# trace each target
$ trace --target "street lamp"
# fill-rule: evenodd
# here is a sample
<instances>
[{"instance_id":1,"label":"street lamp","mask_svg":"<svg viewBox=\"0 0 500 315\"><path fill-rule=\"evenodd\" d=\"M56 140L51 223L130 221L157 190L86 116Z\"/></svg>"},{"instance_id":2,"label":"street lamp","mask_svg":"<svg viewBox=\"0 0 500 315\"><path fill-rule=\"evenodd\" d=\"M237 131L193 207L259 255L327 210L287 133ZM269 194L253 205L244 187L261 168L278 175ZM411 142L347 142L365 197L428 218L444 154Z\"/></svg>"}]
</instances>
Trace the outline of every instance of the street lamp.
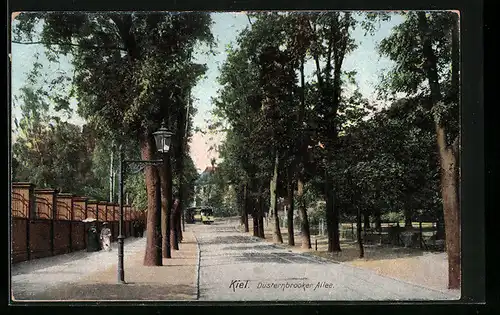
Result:
<instances>
[{"instance_id":1,"label":"street lamp","mask_svg":"<svg viewBox=\"0 0 500 315\"><path fill-rule=\"evenodd\" d=\"M147 165L161 165L163 162L163 154L169 151L171 143L172 132L168 131L162 122L161 128L157 131L153 133L157 150L160 153L162 153L162 159L156 160L125 160L122 148L120 144L119 153L120 160L119 167L119 208L120 214L118 244L119 242L118 253L118 266L117 270L118 276L118 283L125 284L124 275L124 241L125 237L123 234L124 221L123 200L124 195L123 191L124 185L124 179L126 172L127 165L136 165L139 167L132 173L136 173L140 171ZM161 192L159 180L157 180L157 211L161 214Z\"/></svg>"},{"instance_id":2,"label":"street lamp","mask_svg":"<svg viewBox=\"0 0 500 315\"><path fill-rule=\"evenodd\" d=\"M157 131L153 133L155 140L157 151L163 154L168 153L171 143L171 138L173 134L172 132L165 128L164 123L162 123L161 128Z\"/></svg>"}]
</instances>

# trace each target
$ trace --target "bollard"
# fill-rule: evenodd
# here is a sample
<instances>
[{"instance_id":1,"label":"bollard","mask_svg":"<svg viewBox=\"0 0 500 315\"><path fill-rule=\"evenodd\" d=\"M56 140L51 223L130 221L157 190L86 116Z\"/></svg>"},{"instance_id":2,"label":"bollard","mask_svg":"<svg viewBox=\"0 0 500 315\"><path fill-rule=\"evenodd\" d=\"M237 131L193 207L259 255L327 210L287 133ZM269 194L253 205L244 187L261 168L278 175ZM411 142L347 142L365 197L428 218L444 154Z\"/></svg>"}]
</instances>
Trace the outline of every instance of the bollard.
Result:
<instances>
[{"instance_id":1,"label":"bollard","mask_svg":"<svg viewBox=\"0 0 500 315\"><path fill-rule=\"evenodd\" d=\"M317 252L317 239L315 239L315 249Z\"/></svg>"}]
</instances>

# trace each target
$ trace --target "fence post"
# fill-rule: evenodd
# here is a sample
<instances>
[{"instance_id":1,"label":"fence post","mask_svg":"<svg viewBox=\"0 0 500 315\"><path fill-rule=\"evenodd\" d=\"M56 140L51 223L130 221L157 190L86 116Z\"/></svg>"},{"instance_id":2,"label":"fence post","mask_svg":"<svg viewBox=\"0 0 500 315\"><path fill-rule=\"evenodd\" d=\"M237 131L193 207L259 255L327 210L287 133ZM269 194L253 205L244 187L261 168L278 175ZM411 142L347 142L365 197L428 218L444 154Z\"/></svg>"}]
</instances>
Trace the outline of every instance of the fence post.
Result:
<instances>
[{"instance_id":1,"label":"fence post","mask_svg":"<svg viewBox=\"0 0 500 315\"><path fill-rule=\"evenodd\" d=\"M50 250L51 256L55 255L54 254L54 221L56 217L57 211L57 195L59 191L54 189L36 189L35 194L42 198L46 199L48 203L47 208L48 206L47 212L48 210L48 217L50 221Z\"/></svg>"},{"instance_id":2,"label":"fence post","mask_svg":"<svg viewBox=\"0 0 500 315\"><path fill-rule=\"evenodd\" d=\"M30 220L34 218L35 206L34 202L35 200L34 192L35 186L34 184L26 182L18 182L16 183L12 183L11 200L11 221L14 216L13 212L14 208L14 202L13 197L14 193L18 195L19 202L21 202L21 207L23 212L22 215L26 220L25 221L26 228L25 235L26 241L25 239L26 260L30 260L31 256L30 237ZM13 240L13 233L11 233L11 245Z\"/></svg>"},{"instance_id":3,"label":"fence post","mask_svg":"<svg viewBox=\"0 0 500 315\"><path fill-rule=\"evenodd\" d=\"M85 223L82 222L83 219L87 218L87 216L88 198L79 196L75 196L73 200L73 213L72 224L74 223L80 226L83 225L83 248L86 248L87 244L86 232L85 227ZM80 223L75 223L78 222ZM82 248L77 248L80 249Z\"/></svg>"},{"instance_id":4,"label":"fence post","mask_svg":"<svg viewBox=\"0 0 500 315\"><path fill-rule=\"evenodd\" d=\"M65 206L66 211L68 211L64 214L61 212L63 211L62 207L58 208L58 213L56 217L59 220L64 220L64 219L68 220L69 224L69 234L68 238L69 242L69 252L73 252L72 243L72 232L73 210L73 201L74 195L69 193L61 193L56 197L58 198L57 202L60 203Z\"/></svg>"},{"instance_id":5,"label":"fence post","mask_svg":"<svg viewBox=\"0 0 500 315\"><path fill-rule=\"evenodd\" d=\"M97 206L98 218L98 222L99 232L102 228L102 225L105 220L106 222L106 213L107 201L99 201Z\"/></svg>"}]
</instances>

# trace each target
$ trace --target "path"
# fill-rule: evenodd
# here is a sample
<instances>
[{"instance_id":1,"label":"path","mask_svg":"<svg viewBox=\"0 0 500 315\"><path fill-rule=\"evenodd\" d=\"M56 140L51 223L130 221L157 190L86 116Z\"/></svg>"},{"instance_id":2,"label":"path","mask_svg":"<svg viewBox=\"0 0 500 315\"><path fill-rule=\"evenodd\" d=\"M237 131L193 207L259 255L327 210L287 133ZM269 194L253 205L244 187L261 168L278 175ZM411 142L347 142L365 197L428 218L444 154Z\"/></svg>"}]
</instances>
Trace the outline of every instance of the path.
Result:
<instances>
[{"instance_id":1,"label":"path","mask_svg":"<svg viewBox=\"0 0 500 315\"><path fill-rule=\"evenodd\" d=\"M142 265L146 241L146 237L137 239L131 238L125 240L124 254L125 280L128 284L117 284L117 243L112 243L112 252L88 252L84 251L29 261L17 264L12 267L12 292L15 300L57 300L61 301L128 300L194 300L197 296L196 276L197 266L197 246L193 233L187 229L184 235L184 241L180 245L180 251L173 251L171 259L163 259L163 266L147 267Z\"/></svg>"},{"instance_id":2,"label":"path","mask_svg":"<svg viewBox=\"0 0 500 315\"><path fill-rule=\"evenodd\" d=\"M269 243L237 231L233 221L221 219L212 225L196 225L194 230L200 246L200 300L291 300L295 301L326 300L448 300L458 298L456 294L443 292L378 275L374 272L331 261L305 253L298 253Z\"/></svg>"}]
</instances>

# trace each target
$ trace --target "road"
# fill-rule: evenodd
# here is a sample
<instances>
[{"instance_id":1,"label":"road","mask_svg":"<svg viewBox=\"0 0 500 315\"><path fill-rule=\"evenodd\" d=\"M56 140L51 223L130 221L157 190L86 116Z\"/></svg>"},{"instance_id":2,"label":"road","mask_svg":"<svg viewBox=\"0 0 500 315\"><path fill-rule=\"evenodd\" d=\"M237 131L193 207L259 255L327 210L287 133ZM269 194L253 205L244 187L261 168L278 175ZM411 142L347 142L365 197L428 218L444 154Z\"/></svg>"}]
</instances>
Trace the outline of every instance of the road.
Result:
<instances>
[{"instance_id":1,"label":"road","mask_svg":"<svg viewBox=\"0 0 500 315\"><path fill-rule=\"evenodd\" d=\"M336 300L346 301L365 300L444 300L459 299L456 292L442 292L378 275L372 271L358 268L317 257L307 253L298 253L237 231L238 220L218 220L212 225L190 224L185 227L193 239L181 245L181 250L161 267L146 267L141 264L146 241L145 238L127 240L125 246L126 279L132 281L127 285L116 285L117 244L113 242L113 252L89 252L83 251L29 261L14 265L11 269L11 281L13 294L17 300L113 300L120 299L143 300L164 300L187 299L177 294L182 281L191 295L188 299L216 301L261 301L266 300L297 301ZM167 294L170 289L174 294Z\"/></svg>"},{"instance_id":2,"label":"road","mask_svg":"<svg viewBox=\"0 0 500 315\"><path fill-rule=\"evenodd\" d=\"M221 301L274 301L278 300L287 301L341 300L350 301L375 300L448 300L460 298L450 292L442 292L378 275L372 271L353 267L314 256L307 253L298 253L237 231L237 220L220 220L211 225L198 224L193 227L199 246L199 266L198 287L200 300Z\"/></svg>"}]
</instances>

